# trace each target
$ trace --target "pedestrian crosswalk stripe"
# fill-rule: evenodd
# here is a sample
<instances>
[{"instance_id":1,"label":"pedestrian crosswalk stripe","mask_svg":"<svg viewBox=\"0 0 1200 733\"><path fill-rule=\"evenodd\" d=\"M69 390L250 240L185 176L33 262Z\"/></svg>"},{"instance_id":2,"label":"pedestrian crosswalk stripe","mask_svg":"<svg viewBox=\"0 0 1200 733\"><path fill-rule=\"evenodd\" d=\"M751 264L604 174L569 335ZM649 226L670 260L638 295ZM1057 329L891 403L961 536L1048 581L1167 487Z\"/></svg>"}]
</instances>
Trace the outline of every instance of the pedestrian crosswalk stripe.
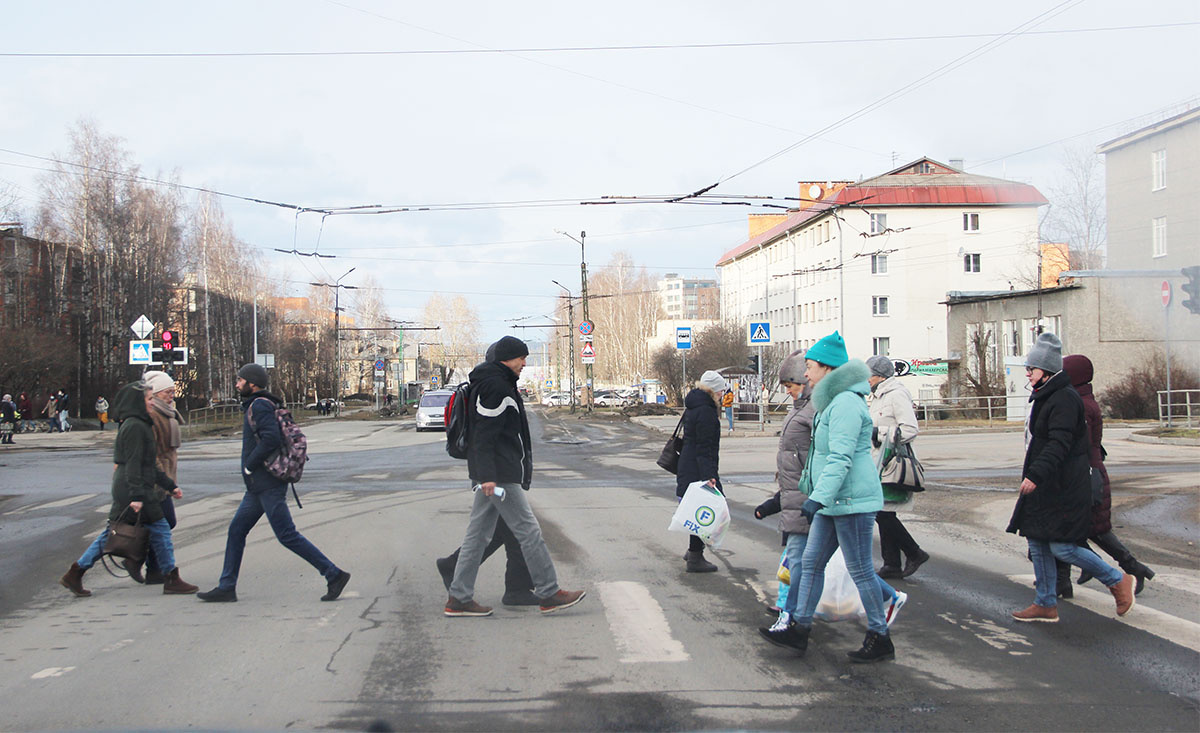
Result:
<instances>
[{"instance_id":1,"label":"pedestrian crosswalk stripe","mask_svg":"<svg viewBox=\"0 0 1200 733\"><path fill-rule=\"evenodd\" d=\"M631 581L600 582L597 587L613 637L621 654L620 661L624 663L681 662L689 661L690 657L680 642L672 637L670 628L664 612L645 586Z\"/></svg>"},{"instance_id":2,"label":"pedestrian crosswalk stripe","mask_svg":"<svg viewBox=\"0 0 1200 733\"><path fill-rule=\"evenodd\" d=\"M1123 617L1115 617L1115 604L1111 594L1107 589L1100 591L1076 585L1073 592L1074 597L1071 601L1060 602L1060 615L1062 606L1077 605L1102 615L1111 616L1121 622L1200 653L1200 625L1144 605L1140 596L1134 607ZM1006 576L1012 581L1029 589L1031 593L1035 575L1030 574Z\"/></svg>"}]
</instances>

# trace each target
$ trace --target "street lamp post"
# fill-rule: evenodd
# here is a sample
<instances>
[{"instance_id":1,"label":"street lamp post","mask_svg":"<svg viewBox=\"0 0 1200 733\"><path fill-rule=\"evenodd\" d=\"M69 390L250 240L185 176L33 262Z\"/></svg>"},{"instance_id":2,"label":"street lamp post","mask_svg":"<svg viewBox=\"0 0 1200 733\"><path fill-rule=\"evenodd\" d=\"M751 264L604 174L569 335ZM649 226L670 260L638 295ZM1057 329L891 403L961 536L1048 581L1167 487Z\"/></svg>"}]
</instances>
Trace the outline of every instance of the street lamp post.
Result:
<instances>
[{"instance_id":1,"label":"street lamp post","mask_svg":"<svg viewBox=\"0 0 1200 733\"><path fill-rule=\"evenodd\" d=\"M568 330L570 367L570 412L573 414L575 410L575 363L574 340L573 336L574 332L573 299L568 288L553 280L554 284L561 288L567 293L566 298L568 306L568 314L569 326Z\"/></svg>"},{"instance_id":2,"label":"street lamp post","mask_svg":"<svg viewBox=\"0 0 1200 733\"><path fill-rule=\"evenodd\" d=\"M335 415L340 415L340 405L337 393L341 391L342 379L342 361L340 347L340 289L357 289L356 286L341 285L341 281L357 268L353 267L336 279L334 284L312 282L310 285L322 287L332 287L335 291L335 378L334 403Z\"/></svg>"},{"instance_id":3,"label":"street lamp post","mask_svg":"<svg viewBox=\"0 0 1200 733\"><path fill-rule=\"evenodd\" d=\"M589 321L588 298L588 283L585 247L586 231L581 231L579 237L577 238L566 232L559 230L554 230L580 244L581 248L581 296L584 321ZM593 378L593 365L589 363L585 365L587 395L586 404L588 412L592 412L593 402L592 398L594 389Z\"/></svg>"}]
</instances>

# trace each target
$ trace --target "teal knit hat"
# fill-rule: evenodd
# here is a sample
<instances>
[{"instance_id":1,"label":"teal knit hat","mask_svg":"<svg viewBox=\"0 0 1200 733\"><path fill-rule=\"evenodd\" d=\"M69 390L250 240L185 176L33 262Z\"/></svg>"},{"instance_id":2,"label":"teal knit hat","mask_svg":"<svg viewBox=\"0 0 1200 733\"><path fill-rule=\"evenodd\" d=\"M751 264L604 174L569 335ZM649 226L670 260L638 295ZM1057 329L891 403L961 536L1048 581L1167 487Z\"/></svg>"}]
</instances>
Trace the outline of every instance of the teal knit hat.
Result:
<instances>
[{"instance_id":1,"label":"teal knit hat","mask_svg":"<svg viewBox=\"0 0 1200 733\"><path fill-rule=\"evenodd\" d=\"M835 332L821 339L806 351L804 359L812 360L828 366L836 368L846 363L849 359L844 340L838 331Z\"/></svg>"}]
</instances>

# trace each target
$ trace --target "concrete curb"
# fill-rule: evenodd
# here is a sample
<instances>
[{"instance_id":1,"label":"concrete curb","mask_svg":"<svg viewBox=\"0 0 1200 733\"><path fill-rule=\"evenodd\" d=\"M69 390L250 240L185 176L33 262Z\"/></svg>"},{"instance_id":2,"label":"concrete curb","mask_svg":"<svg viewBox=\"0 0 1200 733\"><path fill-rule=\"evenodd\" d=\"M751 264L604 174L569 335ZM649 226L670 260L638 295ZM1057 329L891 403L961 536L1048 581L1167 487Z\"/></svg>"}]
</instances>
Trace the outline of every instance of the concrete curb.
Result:
<instances>
[{"instance_id":1,"label":"concrete curb","mask_svg":"<svg viewBox=\"0 0 1200 733\"><path fill-rule=\"evenodd\" d=\"M1127 438L1133 442L1151 444L1186 446L1200 446L1200 439L1163 437L1141 435L1134 433Z\"/></svg>"}]
</instances>

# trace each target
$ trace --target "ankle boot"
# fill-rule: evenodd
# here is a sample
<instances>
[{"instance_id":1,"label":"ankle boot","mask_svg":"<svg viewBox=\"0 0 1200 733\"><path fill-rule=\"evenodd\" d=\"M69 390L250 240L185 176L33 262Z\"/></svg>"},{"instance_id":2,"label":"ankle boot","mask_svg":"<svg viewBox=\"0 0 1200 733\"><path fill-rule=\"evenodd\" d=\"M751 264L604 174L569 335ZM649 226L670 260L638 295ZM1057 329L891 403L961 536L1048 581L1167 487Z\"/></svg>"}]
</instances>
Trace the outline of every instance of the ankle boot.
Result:
<instances>
[{"instance_id":1,"label":"ankle boot","mask_svg":"<svg viewBox=\"0 0 1200 733\"><path fill-rule=\"evenodd\" d=\"M135 561L127 558L122 560L122 564L129 574L131 579L140 584L144 584L146 580L142 573L143 561Z\"/></svg>"},{"instance_id":2,"label":"ankle boot","mask_svg":"<svg viewBox=\"0 0 1200 733\"><path fill-rule=\"evenodd\" d=\"M1145 581L1154 578L1155 572L1151 569L1138 561L1131 555L1119 563L1122 570L1136 578L1135 595L1140 594L1144 587Z\"/></svg>"},{"instance_id":3,"label":"ankle boot","mask_svg":"<svg viewBox=\"0 0 1200 733\"><path fill-rule=\"evenodd\" d=\"M166 577L164 581L163 590L163 594L192 594L198 592L198 586L187 583L181 579L178 568L174 568Z\"/></svg>"},{"instance_id":4,"label":"ankle boot","mask_svg":"<svg viewBox=\"0 0 1200 733\"><path fill-rule=\"evenodd\" d=\"M883 661L894 660L895 656L893 644L889 636L880 635L875 632L868 631L861 649L847 653L853 663L871 663Z\"/></svg>"},{"instance_id":5,"label":"ankle boot","mask_svg":"<svg viewBox=\"0 0 1200 733\"><path fill-rule=\"evenodd\" d=\"M165 581L165 577L157 566L152 567L147 567L145 574L145 583L148 585L154 585L163 584Z\"/></svg>"},{"instance_id":6,"label":"ankle boot","mask_svg":"<svg viewBox=\"0 0 1200 733\"><path fill-rule=\"evenodd\" d=\"M60 580L60 584L72 592L75 596L80 597L90 596L91 592L85 589L82 584L82 579L86 570L82 568L77 563L73 563L67 573Z\"/></svg>"},{"instance_id":7,"label":"ankle boot","mask_svg":"<svg viewBox=\"0 0 1200 733\"><path fill-rule=\"evenodd\" d=\"M703 555L703 550L689 551L684 555L687 562L686 567L687 572L703 573L714 572L718 569L716 565L706 560Z\"/></svg>"}]
</instances>

